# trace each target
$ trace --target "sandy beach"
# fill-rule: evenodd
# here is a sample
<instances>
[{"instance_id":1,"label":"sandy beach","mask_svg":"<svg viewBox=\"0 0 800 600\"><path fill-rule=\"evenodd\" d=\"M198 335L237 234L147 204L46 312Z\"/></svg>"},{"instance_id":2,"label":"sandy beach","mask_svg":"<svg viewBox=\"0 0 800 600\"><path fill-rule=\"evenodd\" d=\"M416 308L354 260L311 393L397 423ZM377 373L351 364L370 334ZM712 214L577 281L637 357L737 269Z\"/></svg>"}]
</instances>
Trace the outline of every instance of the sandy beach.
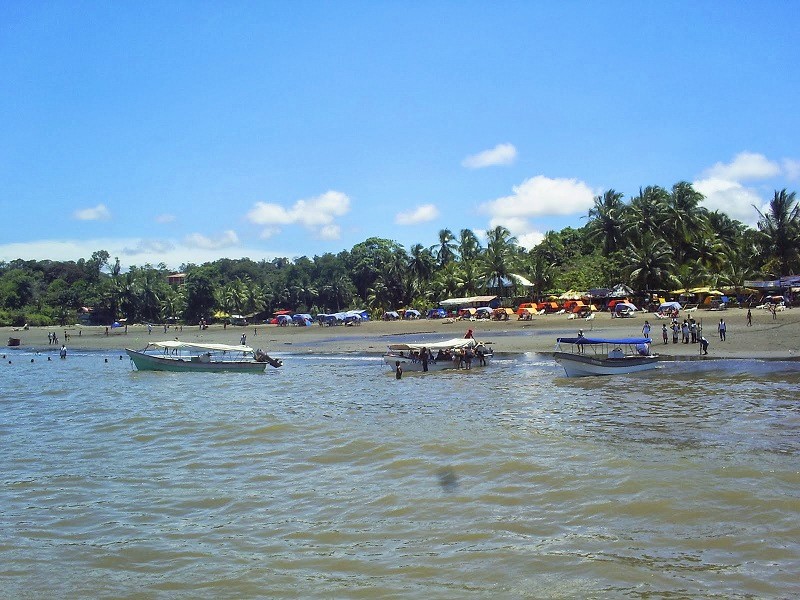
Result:
<instances>
[{"instance_id":1,"label":"sandy beach","mask_svg":"<svg viewBox=\"0 0 800 600\"><path fill-rule=\"evenodd\" d=\"M247 333L247 345L270 352L321 354L354 353L383 353L390 342L400 335L407 341L426 341L462 337L468 329L473 329L476 338L493 343L496 353L552 352L556 337L575 335L581 327L587 336L604 337L641 336L643 321L648 320L652 326L653 352L677 359L700 358L697 345L673 344L671 334L667 345L661 343L661 325L669 320L656 318L653 314L640 314L633 318L611 318L609 313L598 313L592 321L573 320L564 315L542 315L531 321L458 321L450 323L440 320L426 320L387 322L368 322L352 327L304 327L264 325L240 327L213 325L202 331L196 326L171 327L165 332L163 327L154 326L150 335L145 325L130 325L126 331L122 328L109 329L107 336L105 327L83 326L20 329L0 327L3 343L10 337L20 338L22 349L57 352L66 331L70 338L66 342L68 349L106 350L141 349L150 341L173 339L238 344L242 334ZM709 358L739 358L794 359L800 357L800 310L778 311L776 320L765 310L753 310L753 326L746 327L746 309L730 309L725 311L699 311L692 314L703 327L705 337L710 341ZM721 317L727 324L727 341L720 341L716 327ZM59 345L48 345L48 332L56 332Z\"/></svg>"}]
</instances>

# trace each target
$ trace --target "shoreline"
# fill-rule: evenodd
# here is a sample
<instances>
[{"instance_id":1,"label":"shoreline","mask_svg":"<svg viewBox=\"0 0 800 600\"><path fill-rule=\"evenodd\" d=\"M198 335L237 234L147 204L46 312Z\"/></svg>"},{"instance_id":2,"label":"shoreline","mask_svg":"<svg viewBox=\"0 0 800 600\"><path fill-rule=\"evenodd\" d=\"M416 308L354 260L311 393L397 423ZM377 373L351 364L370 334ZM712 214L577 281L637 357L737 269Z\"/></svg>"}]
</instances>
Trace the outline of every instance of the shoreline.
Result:
<instances>
[{"instance_id":1,"label":"shoreline","mask_svg":"<svg viewBox=\"0 0 800 600\"><path fill-rule=\"evenodd\" d=\"M725 311L699 311L691 315L703 326L703 333L710 343L709 355L701 358L696 344L673 344L670 332L668 345L661 342L661 325L670 323L669 319L658 319L651 313L640 314L633 318L611 318L610 313L597 313L592 321L569 319L564 315L541 315L530 321L456 321L449 324L442 320L370 321L357 326L307 327L265 325L233 326L212 325L201 331L198 326L169 327L165 332L162 326L154 326L150 335L145 325L129 325L127 333L121 328L110 329L107 336L105 326L33 327L27 330L8 327L0 328L0 338L4 343L11 337L20 338L20 349L45 353L58 351L63 342L71 350L108 350L141 349L150 341L178 338L182 341L238 344L243 333L247 336L246 345L273 353L314 354L383 354L389 341L400 339L421 342L463 337L467 329L472 329L476 338L491 343L498 354L535 352L547 355L553 352L557 336L575 336L580 328L587 337L640 337L645 319L651 324L652 351L666 360L682 360L732 358L749 358L769 360L800 360L800 310L789 309L778 314L774 321L767 311L753 310L753 327L746 326L746 309L730 309ZM722 317L727 325L727 340L720 341L716 325ZM56 332L58 343L49 345L47 335ZM70 338L64 341L65 329Z\"/></svg>"}]
</instances>

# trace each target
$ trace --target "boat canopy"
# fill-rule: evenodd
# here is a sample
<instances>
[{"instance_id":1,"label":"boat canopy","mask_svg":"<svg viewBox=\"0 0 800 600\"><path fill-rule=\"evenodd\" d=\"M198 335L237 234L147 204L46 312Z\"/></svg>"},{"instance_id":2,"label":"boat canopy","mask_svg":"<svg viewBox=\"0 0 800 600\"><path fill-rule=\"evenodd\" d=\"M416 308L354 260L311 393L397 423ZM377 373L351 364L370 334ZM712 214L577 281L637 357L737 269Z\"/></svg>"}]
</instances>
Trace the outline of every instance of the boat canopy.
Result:
<instances>
[{"instance_id":1,"label":"boat canopy","mask_svg":"<svg viewBox=\"0 0 800 600\"><path fill-rule=\"evenodd\" d=\"M650 338L637 337L627 338L599 338L577 337L564 337L556 339L558 343L578 344L589 345L597 345L601 344L620 345L630 344L634 345L645 344L650 344L653 340Z\"/></svg>"},{"instance_id":2,"label":"boat canopy","mask_svg":"<svg viewBox=\"0 0 800 600\"><path fill-rule=\"evenodd\" d=\"M431 351L438 350L444 350L458 348L474 347L481 343L471 338L455 338L446 341L425 343L398 343L388 345L389 349L393 351L403 351L420 350L424 347Z\"/></svg>"},{"instance_id":3,"label":"boat canopy","mask_svg":"<svg viewBox=\"0 0 800 600\"><path fill-rule=\"evenodd\" d=\"M167 341L153 342L149 343L148 347L167 349L180 349L203 350L229 352L253 353L253 348L243 345L231 345L216 343L199 343L183 342L175 340L165 340Z\"/></svg>"}]
</instances>

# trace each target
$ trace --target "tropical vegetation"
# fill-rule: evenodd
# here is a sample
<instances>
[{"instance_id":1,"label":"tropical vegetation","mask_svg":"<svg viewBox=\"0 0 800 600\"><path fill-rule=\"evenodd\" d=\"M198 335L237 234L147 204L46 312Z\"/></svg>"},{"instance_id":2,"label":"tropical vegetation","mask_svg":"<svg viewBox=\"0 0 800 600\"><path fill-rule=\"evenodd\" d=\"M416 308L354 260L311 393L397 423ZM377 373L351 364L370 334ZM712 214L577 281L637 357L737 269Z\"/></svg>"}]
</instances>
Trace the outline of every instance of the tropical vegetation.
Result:
<instances>
[{"instance_id":1,"label":"tropical vegetation","mask_svg":"<svg viewBox=\"0 0 800 600\"><path fill-rule=\"evenodd\" d=\"M718 211L710 211L702 206L703 197L689 183L679 182L670 189L648 185L627 201L613 188L596 197L582 227L547 232L539 245L525 250L504 226L486 231L486 247L472 230L441 230L432 245L417 243L407 249L393 240L371 237L337 254L266 261L220 259L211 263L181 265L186 284L172 287L166 279L171 272L164 264L133 266L123 273L119 262L102 249L79 261L25 260L0 261L0 325L44 325L74 323L78 311L87 308L107 319L125 318L130 322L193 322L219 314L270 314L281 307L299 312L334 312L353 307L366 307L376 312L399 307L427 308L448 297L493 293L510 297L522 294L514 275L521 275L533 283L533 297L560 290L601 288L624 282L637 290L667 290L698 285L741 287L747 279L773 278L800 272L800 209L794 192L778 191L763 211L759 207L757 228L749 227Z\"/></svg>"}]
</instances>

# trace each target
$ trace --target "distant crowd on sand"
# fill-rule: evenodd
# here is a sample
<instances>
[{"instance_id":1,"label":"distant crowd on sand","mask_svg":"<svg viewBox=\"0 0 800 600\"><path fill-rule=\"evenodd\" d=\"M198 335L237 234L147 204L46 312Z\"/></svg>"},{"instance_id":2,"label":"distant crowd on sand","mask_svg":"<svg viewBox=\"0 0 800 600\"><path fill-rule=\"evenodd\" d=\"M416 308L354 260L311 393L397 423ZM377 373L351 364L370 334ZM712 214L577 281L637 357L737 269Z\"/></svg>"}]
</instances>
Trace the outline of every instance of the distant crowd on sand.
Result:
<instances>
[{"instance_id":1,"label":"distant crowd on sand","mask_svg":"<svg viewBox=\"0 0 800 600\"><path fill-rule=\"evenodd\" d=\"M710 343L702 333L703 328L701 323L696 322L693 316L685 318L681 324L677 317L673 315L669 329L666 323L662 324L661 332L663 343L668 345L671 331L672 344L679 344L679 337L682 344L700 344L701 353L707 356ZM721 342L726 341L728 325L723 318L720 318L716 328ZM652 328L648 320L645 320L642 330L643 337L650 338ZM752 311L748 309L746 320L747 320L747 326L752 326Z\"/></svg>"}]
</instances>

